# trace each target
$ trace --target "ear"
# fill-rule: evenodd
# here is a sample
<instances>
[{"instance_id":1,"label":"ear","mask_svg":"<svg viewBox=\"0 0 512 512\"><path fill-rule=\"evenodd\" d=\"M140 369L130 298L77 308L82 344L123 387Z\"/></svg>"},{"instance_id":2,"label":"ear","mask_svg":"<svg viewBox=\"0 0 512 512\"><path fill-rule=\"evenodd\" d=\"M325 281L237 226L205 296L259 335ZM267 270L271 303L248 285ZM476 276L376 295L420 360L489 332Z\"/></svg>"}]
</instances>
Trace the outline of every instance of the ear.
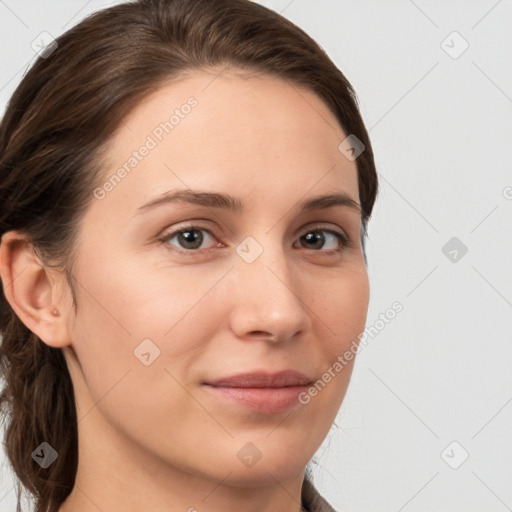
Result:
<instances>
[{"instance_id":1,"label":"ear","mask_svg":"<svg viewBox=\"0 0 512 512\"><path fill-rule=\"evenodd\" d=\"M53 301L62 285L58 282L59 278L47 268L36 254L32 245L26 235L17 231L8 231L2 236L0 244L0 276L2 281L4 294L7 300L16 314L29 330L36 334L41 340L51 347L60 348L71 344L70 338L64 316Z\"/></svg>"}]
</instances>

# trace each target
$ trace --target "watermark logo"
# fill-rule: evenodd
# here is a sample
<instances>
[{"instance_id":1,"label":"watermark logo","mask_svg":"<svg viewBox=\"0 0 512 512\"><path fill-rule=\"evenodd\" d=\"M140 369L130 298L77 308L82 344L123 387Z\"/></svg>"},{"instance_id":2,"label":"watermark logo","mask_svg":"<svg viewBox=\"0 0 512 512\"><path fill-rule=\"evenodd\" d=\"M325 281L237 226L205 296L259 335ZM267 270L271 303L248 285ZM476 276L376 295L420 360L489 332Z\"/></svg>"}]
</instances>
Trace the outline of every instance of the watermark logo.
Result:
<instances>
[{"instance_id":1,"label":"watermark logo","mask_svg":"<svg viewBox=\"0 0 512 512\"><path fill-rule=\"evenodd\" d=\"M31 47L36 54L43 58L49 57L57 48L58 44L51 34L46 31L42 31L32 42Z\"/></svg>"},{"instance_id":2,"label":"watermark logo","mask_svg":"<svg viewBox=\"0 0 512 512\"><path fill-rule=\"evenodd\" d=\"M262 457L262 453L252 442L248 442L237 452L237 456L242 463L249 468L252 468Z\"/></svg>"},{"instance_id":3,"label":"watermark logo","mask_svg":"<svg viewBox=\"0 0 512 512\"><path fill-rule=\"evenodd\" d=\"M452 237L442 248L441 250L448 259L454 263L458 263L468 252L468 248L460 239L456 237Z\"/></svg>"},{"instance_id":4,"label":"watermark logo","mask_svg":"<svg viewBox=\"0 0 512 512\"><path fill-rule=\"evenodd\" d=\"M465 38L457 31L452 31L441 43L441 47L453 60L457 59L469 48L469 44Z\"/></svg>"},{"instance_id":5,"label":"watermark logo","mask_svg":"<svg viewBox=\"0 0 512 512\"><path fill-rule=\"evenodd\" d=\"M134 350L134 354L141 363L146 366L150 366L160 355L161 352L157 345L150 339L146 337Z\"/></svg>"},{"instance_id":6,"label":"watermark logo","mask_svg":"<svg viewBox=\"0 0 512 512\"><path fill-rule=\"evenodd\" d=\"M349 161L354 161L362 154L365 149L365 145L358 137L353 134L351 134L347 137L339 144L338 149Z\"/></svg>"},{"instance_id":7,"label":"watermark logo","mask_svg":"<svg viewBox=\"0 0 512 512\"><path fill-rule=\"evenodd\" d=\"M469 453L461 444L456 441L452 441L441 453L441 457L450 468L454 469L458 469L469 457Z\"/></svg>"},{"instance_id":8,"label":"watermark logo","mask_svg":"<svg viewBox=\"0 0 512 512\"><path fill-rule=\"evenodd\" d=\"M252 236L248 236L237 246L236 251L238 255L248 263L254 262L263 252L263 248Z\"/></svg>"},{"instance_id":9,"label":"watermark logo","mask_svg":"<svg viewBox=\"0 0 512 512\"><path fill-rule=\"evenodd\" d=\"M42 442L32 453L32 458L44 469L48 468L58 457L58 453L48 442Z\"/></svg>"}]
</instances>

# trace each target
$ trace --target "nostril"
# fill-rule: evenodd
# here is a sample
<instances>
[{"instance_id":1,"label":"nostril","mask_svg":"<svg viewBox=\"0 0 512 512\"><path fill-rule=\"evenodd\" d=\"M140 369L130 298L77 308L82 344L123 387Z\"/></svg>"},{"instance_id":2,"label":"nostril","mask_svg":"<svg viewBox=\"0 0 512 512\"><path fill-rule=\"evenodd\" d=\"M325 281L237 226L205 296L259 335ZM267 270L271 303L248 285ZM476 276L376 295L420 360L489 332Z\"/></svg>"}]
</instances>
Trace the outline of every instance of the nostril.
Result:
<instances>
[{"instance_id":1,"label":"nostril","mask_svg":"<svg viewBox=\"0 0 512 512\"><path fill-rule=\"evenodd\" d=\"M276 336L264 331L252 331L251 334L251 336L259 338L265 338L269 340L270 341L276 341Z\"/></svg>"}]
</instances>

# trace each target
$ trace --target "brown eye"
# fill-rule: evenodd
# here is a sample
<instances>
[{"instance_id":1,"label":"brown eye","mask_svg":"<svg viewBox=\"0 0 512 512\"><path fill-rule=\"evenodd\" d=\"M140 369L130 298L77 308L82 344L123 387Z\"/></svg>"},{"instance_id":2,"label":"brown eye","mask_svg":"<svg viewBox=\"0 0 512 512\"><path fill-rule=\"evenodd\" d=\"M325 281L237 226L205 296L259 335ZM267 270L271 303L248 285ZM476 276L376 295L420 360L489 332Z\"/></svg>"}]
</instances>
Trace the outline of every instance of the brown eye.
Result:
<instances>
[{"instance_id":1,"label":"brown eye","mask_svg":"<svg viewBox=\"0 0 512 512\"><path fill-rule=\"evenodd\" d=\"M191 251L197 251L202 249L206 249L209 247L202 247L205 242L208 242L208 239L215 240L212 234L207 230L198 226L190 226L164 235L160 240L168 245L173 245L184 252ZM170 242L175 238L175 244ZM214 244L210 244L212 247Z\"/></svg>"},{"instance_id":2,"label":"brown eye","mask_svg":"<svg viewBox=\"0 0 512 512\"><path fill-rule=\"evenodd\" d=\"M348 240L346 236L331 230L319 229L309 231L299 239L302 243L303 247L314 250L319 250L323 249L327 251L337 250L342 250L344 246L348 245ZM326 245L331 247L325 247Z\"/></svg>"}]
</instances>

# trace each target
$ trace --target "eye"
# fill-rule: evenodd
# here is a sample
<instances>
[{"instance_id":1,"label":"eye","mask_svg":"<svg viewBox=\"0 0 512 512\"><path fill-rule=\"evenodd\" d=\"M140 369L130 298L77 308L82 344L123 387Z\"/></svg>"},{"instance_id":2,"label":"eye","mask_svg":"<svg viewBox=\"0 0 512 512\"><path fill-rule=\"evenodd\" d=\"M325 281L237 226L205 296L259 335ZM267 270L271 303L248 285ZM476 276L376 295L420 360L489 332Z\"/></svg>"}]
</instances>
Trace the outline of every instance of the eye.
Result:
<instances>
[{"instance_id":1,"label":"eye","mask_svg":"<svg viewBox=\"0 0 512 512\"><path fill-rule=\"evenodd\" d=\"M298 240L301 242L308 248L317 251L322 248L326 252L341 252L344 248L349 246L349 240L347 236L339 232L327 229L319 228L310 230ZM325 248L326 245L330 247ZM341 243L341 249L340 246L340 241Z\"/></svg>"},{"instance_id":2,"label":"eye","mask_svg":"<svg viewBox=\"0 0 512 512\"><path fill-rule=\"evenodd\" d=\"M185 250L180 252L194 251L195 250L205 249L208 247L202 247L203 243L209 239L214 241L215 239L209 230L196 226L191 226L166 234L159 240L168 245L175 245L170 242L174 239L180 248ZM210 246L216 245L214 244Z\"/></svg>"},{"instance_id":3,"label":"eye","mask_svg":"<svg viewBox=\"0 0 512 512\"><path fill-rule=\"evenodd\" d=\"M207 249L221 245L208 229L196 225L192 225L163 235L158 240L164 244L168 249L183 253L193 255ZM347 247L351 246L350 239L345 234L329 229L316 227L309 230L298 239L302 247L317 252L336 253L340 253ZM174 246L174 249L168 246Z\"/></svg>"}]
</instances>

